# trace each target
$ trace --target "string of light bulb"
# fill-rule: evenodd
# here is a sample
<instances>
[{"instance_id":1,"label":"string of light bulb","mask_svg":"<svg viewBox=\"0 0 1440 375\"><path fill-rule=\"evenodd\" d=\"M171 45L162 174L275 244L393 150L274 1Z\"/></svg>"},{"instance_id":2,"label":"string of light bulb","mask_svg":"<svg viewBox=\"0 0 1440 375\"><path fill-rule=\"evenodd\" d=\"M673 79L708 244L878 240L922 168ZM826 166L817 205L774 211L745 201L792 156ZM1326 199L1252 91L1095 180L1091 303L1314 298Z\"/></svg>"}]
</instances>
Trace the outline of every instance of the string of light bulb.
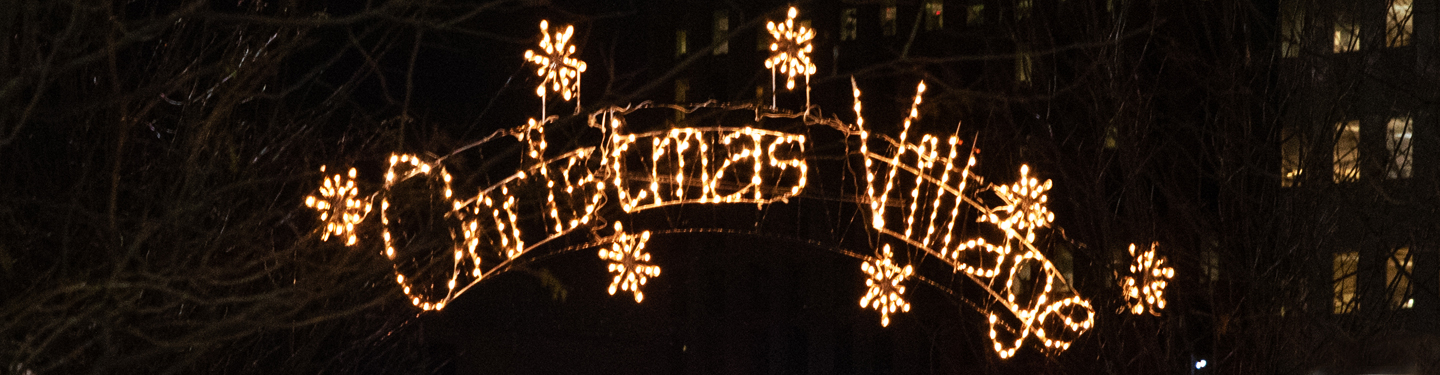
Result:
<instances>
[{"instance_id":1,"label":"string of light bulb","mask_svg":"<svg viewBox=\"0 0 1440 375\"><path fill-rule=\"evenodd\" d=\"M772 77L772 106L775 106L774 93L774 80L776 72L786 75L786 90L793 90L795 86L795 76L800 75L805 76L806 107L809 108L809 76L816 72L816 66L812 63L809 55L813 50L812 41L815 35L815 31L803 25L797 27L796 20L799 11L795 6L787 9L787 18L781 22L767 21L766 28L772 38L772 42L769 47L772 54L764 61L764 65L767 69L771 69Z\"/></svg>"},{"instance_id":2,"label":"string of light bulb","mask_svg":"<svg viewBox=\"0 0 1440 375\"><path fill-rule=\"evenodd\" d=\"M915 95L898 139L888 142L889 154L871 153L861 108L861 90L852 81L852 95L857 119L855 126L845 128L860 139L860 153L865 156L867 194L872 227L878 232L924 254L945 261L958 273L962 273L988 292L1018 320L1018 329L1003 329L1013 341L1001 339L996 329L998 315L990 314L992 346L1003 359L1013 356L1023 340L1034 335L1047 350L1061 351L1068 348L1076 338L1093 324L1094 313L1088 302L1075 295L1059 271L1034 244L1036 229L1048 227L1055 217L1046 206L1051 183L1029 176L1029 165L1021 165L1019 179L1013 184L967 192L970 182L984 183L969 170L977 163L972 148L964 162L959 162L959 146L964 143L952 135L943 144L938 136L922 135L919 142L909 143L911 126L918 120L925 87L923 82L917 85ZM959 242L955 239L962 209L976 212L977 222L993 224L1005 236L998 241L978 237ZM1016 281L1027 267L1037 267L1045 277L1037 288L1044 292L1027 296L1018 296ZM981 190L991 192L1003 203L996 206L984 205L976 195ZM880 259L890 259L890 244L886 243ZM907 182L911 188L907 195L896 188ZM913 175L913 180L902 180L901 171ZM891 197L903 200L901 205L889 204ZM900 212L886 213L894 205ZM888 316L882 314L882 323L888 323ZM992 288L1002 280L1003 288Z\"/></svg>"},{"instance_id":3,"label":"string of light bulb","mask_svg":"<svg viewBox=\"0 0 1440 375\"><path fill-rule=\"evenodd\" d=\"M872 243L876 255L860 255L867 290L859 305L880 311L882 327L890 325L891 315L910 311L906 283L924 279L911 264L926 257L940 260L987 292L1006 314L988 310L991 342L1001 359L1014 356L1027 338L1035 337L1046 351L1062 352L1094 324L1094 313L1089 302L1076 295L1060 272L1036 246L1037 232L1053 223L1055 214L1047 209L1050 181L1031 176L1028 165L1021 165L1018 181L1007 185L990 185L970 170L977 164L974 148L966 150L957 136L939 137L911 130L919 118L926 86L920 82L898 137L871 134L862 115L861 91L852 78L854 123L767 107L706 103L683 106L647 103L602 109L588 114L589 124L602 132L598 146L577 148L549 158L545 129L556 117L545 117L505 131L526 145L521 169L469 198L457 198L450 185L453 178L440 160L425 160L413 154L391 154L382 190L359 199L355 170L324 177L317 194L306 197L305 205L318 211L323 228L321 240L344 237L347 246L360 246L356 228L364 222L376 197L380 200L382 252L393 264L396 283L411 302L423 311L440 310L477 283L557 238L587 232L614 277L607 292L630 291L638 303L644 300L643 286L661 272L644 249L652 231L631 234L616 221L613 235L597 237L607 221L598 214L612 195L624 214L680 204L735 204L761 207L801 196L808 184L807 135L759 128L763 118L796 118L808 126L825 126L839 131L859 148L845 152L864 161L865 188L857 203L868 210L869 227L885 239ZM441 278L444 291L424 288L395 261L401 246L392 228L391 197L400 182L418 178L431 182L450 209L444 214L451 228L453 264ZM584 62L572 57L573 25L551 35L546 22L541 21L541 52L526 51L526 61L539 65L537 96L559 91L566 100L577 97ZM652 107L689 112L704 109L754 111L756 123L744 126L681 127L627 134L627 114ZM814 30L795 26L796 8L790 8L785 22L766 25L775 40L765 66L789 75L786 89L794 89L794 75L805 75L808 111L808 77L815 69L808 59ZM1000 238L973 235L962 223L971 217L996 229ZM1163 281L1138 290L1152 290L1163 309ZM526 219L524 207L541 207L538 219ZM516 193L544 189L543 202L536 195ZM499 259L483 266L485 257ZM1173 275L1173 269L1155 275Z\"/></svg>"},{"instance_id":4,"label":"string of light bulb","mask_svg":"<svg viewBox=\"0 0 1440 375\"><path fill-rule=\"evenodd\" d=\"M564 102L575 97L577 112L580 107L579 99L581 74L587 70L586 62L573 57L575 46L569 43L574 31L574 25L567 25L563 31L556 30L553 34L550 32L548 20L542 20L539 25L541 36L538 50L526 50L524 54L525 61L537 65L536 76L543 78L536 88L536 95L542 99L541 118L545 117L545 101L548 92L561 93Z\"/></svg>"},{"instance_id":5,"label":"string of light bulb","mask_svg":"<svg viewBox=\"0 0 1440 375\"><path fill-rule=\"evenodd\" d=\"M1165 265L1167 258L1156 256L1157 242L1152 242L1150 249L1137 253L1136 244L1130 244L1128 249L1129 255L1135 260L1129 267L1130 274L1120 279L1121 288L1130 312L1136 315L1148 313L1159 317L1161 311L1167 306L1164 292L1169 282L1174 276L1174 268Z\"/></svg>"}]
</instances>

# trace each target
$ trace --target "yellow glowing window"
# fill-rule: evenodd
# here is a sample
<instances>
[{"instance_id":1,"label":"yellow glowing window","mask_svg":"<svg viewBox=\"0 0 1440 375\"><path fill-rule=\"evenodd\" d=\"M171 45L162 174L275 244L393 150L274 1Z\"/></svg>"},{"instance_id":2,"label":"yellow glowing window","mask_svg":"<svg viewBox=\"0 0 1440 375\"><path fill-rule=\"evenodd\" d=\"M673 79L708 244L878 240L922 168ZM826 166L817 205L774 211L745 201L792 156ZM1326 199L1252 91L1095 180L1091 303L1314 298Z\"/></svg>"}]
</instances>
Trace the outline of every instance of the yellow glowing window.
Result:
<instances>
[{"instance_id":1,"label":"yellow glowing window","mask_svg":"<svg viewBox=\"0 0 1440 375\"><path fill-rule=\"evenodd\" d=\"M1335 182L1344 182L1357 180L1360 176L1360 172L1358 160L1358 152L1360 125L1358 119L1345 122L1338 123L1336 127L1336 138L1333 159L1333 178Z\"/></svg>"},{"instance_id":2,"label":"yellow glowing window","mask_svg":"<svg viewBox=\"0 0 1440 375\"><path fill-rule=\"evenodd\" d=\"M1301 178L1303 173L1303 153L1306 143L1300 132L1288 127L1282 130L1282 139L1281 182L1281 187L1291 187L1297 185Z\"/></svg>"},{"instance_id":3,"label":"yellow glowing window","mask_svg":"<svg viewBox=\"0 0 1440 375\"><path fill-rule=\"evenodd\" d=\"M1282 4L1281 25L1282 57L1298 57L1301 48L1304 26L1304 12L1299 0L1286 1Z\"/></svg>"},{"instance_id":4,"label":"yellow glowing window","mask_svg":"<svg viewBox=\"0 0 1440 375\"><path fill-rule=\"evenodd\" d=\"M881 13L881 24L884 35L891 36L896 34L897 24L897 9L894 5L885 7Z\"/></svg>"},{"instance_id":5,"label":"yellow glowing window","mask_svg":"<svg viewBox=\"0 0 1440 375\"><path fill-rule=\"evenodd\" d=\"M1030 15L1032 7L1032 0L1018 0L1015 11L1017 20L1022 20L1026 18Z\"/></svg>"},{"instance_id":6,"label":"yellow glowing window","mask_svg":"<svg viewBox=\"0 0 1440 375\"><path fill-rule=\"evenodd\" d=\"M984 4L977 4L975 5L971 5L967 7L966 22L969 25L979 25L985 23L984 14Z\"/></svg>"},{"instance_id":7,"label":"yellow glowing window","mask_svg":"<svg viewBox=\"0 0 1440 375\"><path fill-rule=\"evenodd\" d=\"M842 40L855 40L858 36L858 28L857 9L853 8L848 8L842 11L840 38Z\"/></svg>"},{"instance_id":8,"label":"yellow glowing window","mask_svg":"<svg viewBox=\"0 0 1440 375\"><path fill-rule=\"evenodd\" d=\"M934 30L938 30L943 28L943 2L936 0L930 0L925 3L924 9L925 11L925 28L927 31Z\"/></svg>"},{"instance_id":9,"label":"yellow glowing window","mask_svg":"<svg viewBox=\"0 0 1440 375\"><path fill-rule=\"evenodd\" d=\"M1403 179L1412 177L1412 136L1413 128L1411 119L1407 117L1391 118L1387 125L1387 151L1394 162L1388 167L1387 177L1391 179Z\"/></svg>"},{"instance_id":10,"label":"yellow glowing window","mask_svg":"<svg viewBox=\"0 0 1440 375\"><path fill-rule=\"evenodd\" d=\"M1015 60L1015 81L1022 83L1027 83L1031 81L1033 64L1031 54L1023 49L1017 49Z\"/></svg>"},{"instance_id":11,"label":"yellow glowing window","mask_svg":"<svg viewBox=\"0 0 1440 375\"><path fill-rule=\"evenodd\" d=\"M1333 313L1340 314L1353 312L1358 306L1358 300L1356 299L1358 260L1358 252L1346 252L1334 254L1333 269L1333 286L1334 290L1333 307Z\"/></svg>"},{"instance_id":12,"label":"yellow glowing window","mask_svg":"<svg viewBox=\"0 0 1440 375\"><path fill-rule=\"evenodd\" d=\"M729 21L728 12L724 10L719 10L714 12L713 19L713 23L712 38L713 42L718 44L714 51L714 55L728 54Z\"/></svg>"},{"instance_id":13,"label":"yellow glowing window","mask_svg":"<svg viewBox=\"0 0 1440 375\"><path fill-rule=\"evenodd\" d=\"M1401 247L1393 253L1387 261L1387 270L1386 274L1387 288L1390 292L1391 307L1407 309L1413 307L1414 300L1410 292L1410 282L1413 269L1413 260L1408 251L1408 247Z\"/></svg>"},{"instance_id":14,"label":"yellow glowing window","mask_svg":"<svg viewBox=\"0 0 1440 375\"><path fill-rule=\"evenodd\" d=\"M1387 29L1386 38L1387 46L1392 47L1397 47L1409 45L1411 36L1413 32L1412 9L1412 0L1392 0L1389 9L1387 17Z\"/></svg>"},{"instance_id":15,"label":"yellow glowing window","mask_svg":"<svg viewBox=\"0 0 1440 375\"><path fill-rule=\"evenodd\" d=\"M1360 39L1360 27L1359 23L1342 14L1337 16L1337 20L1334 26L1334 47L1333 51L1337 53L1359 51L1361 46Z\"/></svg>"},{"instance_id":16,"label":"yellow glowing window","mask_svg":"<svg viewBox=\"0 0 1440 375\"><path fill-rule=\"evenodd\" d=\"M680 29L675 31L675 51L677 57L684 55L688 52L688 48L687 31L683 29Z\"/></svg>"}]
</instances>

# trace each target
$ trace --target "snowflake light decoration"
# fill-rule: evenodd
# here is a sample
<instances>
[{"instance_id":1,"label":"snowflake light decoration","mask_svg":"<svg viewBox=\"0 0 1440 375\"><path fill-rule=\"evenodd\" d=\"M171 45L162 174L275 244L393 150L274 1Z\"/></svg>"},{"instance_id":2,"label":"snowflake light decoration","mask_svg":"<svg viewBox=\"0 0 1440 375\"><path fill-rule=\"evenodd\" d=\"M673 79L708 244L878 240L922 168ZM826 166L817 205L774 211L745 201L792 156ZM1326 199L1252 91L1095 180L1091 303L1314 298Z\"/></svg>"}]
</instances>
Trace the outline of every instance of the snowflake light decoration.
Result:
<instances>
[{"instance_id":1,"label":"snowflake light decoration","mask_svg":"<svg viewBox=\"0 0 1440 375\"><path fill-rule=\"evenodd\" d=\"M1173 279L1174 269L1165 265L1166 258L1155 256L1155 251L1158 246L1158 242L1152 242L1150 249L1138 254L1135 244L1130 244L1128 251L1135 261L1129 268L1131 274L1121 278L1121 288L1132 313L1138 315L1148 312L1153 315L1159 316L1161 310L1166 307L1164 292L1169 280Z\"/></svg>"},{"instance_id":2,"label":"snowflake light decoration","mask_svg":"<svg viewBox=\"0 0 1440 375\"><path fill-rule=\"evenodd\" d=\"M1020 170L1020 178L1014 184L998 186L995 192L1006 204L997 208L989 215L979 217L981 222L988 221L994 223L1003 230L1011 237L1023 239L1027 242L1033 242L1035 229L1049 226L1054 220L1054 213L1049 211L1046 205L1048 201L1047 193L1052 186L1052 181L1047 179L1042 183L1033 177L1028 177L1029 165L1021 165ZM995 212L1003 212L1007 214L1003 219Z\"/></svg>"},{"instance_id":3,"label":"snowflake light decoration","mask_svg":"<svg viewBox=\"0 0 1440 375\"><path fill-rule=\"evenodd\" d=\"M355 226L367 216L371 209L371 205L368 200L357 199L357 189L354 182L357 173L356 169L351 168L346 175L336 174L324 179L317 195L306 196L305 205L319 212L321 222L325 224L325 229L322 233L322 241L327 241L332 234L338 237L346 237L346 246L352 246L356 244ZM327 168L322 166L320 170L323 174Z\"/></svg>"},{"instance_id":4,"label":"snowflake light decoration","mask_svg":"<svg viewBox=\"0 0 1440 375\"><path fill-rule=\"evenodd\" d=\"M567 25L563 32L559 31L550 34L548 20L542 20L539 25L542 35L538 50L526 50L524 56L527 61L538 66L536 74L543 79L536 89L537 96L544 98L549 91L559 92L566 102L573 97L578 97L580 88L580 74L586 71L587 67L585 62L571 56L575 51L575 46L569 43L574 31L573 25Z\"/></svg>"},{"instance_id":5,"label":"snowflake light decoration","mask_svg":"<svg viewBox=\"0 0 1440 375\"><path fill-rule=\"evenodd\" d=\"M534 92L542 99L542 115L524 125L495 133L513 135L528 146L518 171L466 198L455 197L442 158L424 160L412 154L390 154L383 190L357 199L354 168L346 175L325 176L318 194L306 197L305 205L318 211L324 241L332 235L347 237L347 245L357 245L356 226L365 219L375 198L380 197L380 237L384 241L381 253L393 263L395 280L410 301L423 311L441 310L469 288L520 263L541 258L524 256L533 251L558 251L555 240L580 233L591 237L582 247L605 244L598 252L613 278L607 292L630 291L638 304L644 301L643 286L662 272L644 249L652 232L627 233L617 220L612 235L598 238L612 215L628 215L655 208L695 205L786 203L808 187L809 160L817 150L805 134L761 129L764 118L799 120L806 126L828 126L844 134L846 157L858 155L864 162L865 188L854 192L858 210L867 210L868 230L886 239L875 256L850 254L861 259L868 289L858 302L864 308L880 311L882 326L888 327L890 314L910 311L906 284L913 279L943 289L930 274L921 275L913 266L897 264L892 246L900 246L909 262L934 258L953 269L953 279L970 279L994 300L979 309L989 320L991 342L1001 359L1013 357L1025 341L1034 338L1048 354L1063 351L1094 324L1094 309L1070 285L1063 274L1037 246L1036 235L1055 221L1047 206L1051 181L1030 177L1028 165L1021 165L1019 180L1009 185L991 184L972 172L978 150L962 143L956 134L936 136L914 129L926 87L922 81L897 137L869 132L861 112L860 91L852 77L855 123L810 115L808 78L817 70L810 58L815 31L797 24L798 9L790 7L785 21L766 25L773 39L765 67L772 70L772 96L777 72L787 76L786 89L795 89L795 75L806 79L806 109L802 112L779 110L776 105L707 103L684 106L654 103L610 107L588 114L590 126L600 130L597 145L547 154L547 125L558 117L544 115L544 100L552 91L577 102L585 63L573 57L573 25L552 33L548 21L541 21L540 49L526 51L525 58L542 80ZM626 135L622 125L634 111L663 108L678 110L754 111L754 123L653 129ZM1136 262L1122 286L1135 314L1164 308L1163 289L1175 272L1151 251L1137 256ZM446 250L409 252L422 274L403 274L396 248L416 238L398 231L439 224L450 227L451 244ZM448 206L438 212L428 205L412 211L391 206L413 199ZM391 191L410 177L424 180L405 184L430 191ZM995 231L966 229L972 215ZM409 223L410 213L444 216ZM435 267L450 261L447 250L453 250L454 267ZM480 267L482 255L500 260ZM925 267L928 274L947 267ZM462 149L487 143L493 136Z\"/></svg>"},{"instance_id":6,"label":"snowflake light decoration","mask_svg":"<svg viewBox=\"0 0 1440 375\"><path fill-rule=\"evenodd\" d=\"M650 236L650 231L645 231L638 235L630 234L623 232L623 225L617 222L615 226L616 233L616 239L610 250L602 249L597 252L601 259L610 261L607 270L615 275L608 289L609 294L614 295L619 290L632 292L637 303L643 302L644 295L640 288L651 278L658 277L662 271L660 267L649 263L651 258L650 254L644 252L644 247Z\"/></svg>"},{"instance_id":7,"label":"snowflake light decoration","mask_svg":"<svg viewBox=\"0 0 1440 375\"><path fill-rule=\"evenodd\" d=\"M813 49L811 42L815 35L814 30L801 26L797 30L795 22L798 12L797 8L791 6L788 11L788 17L783 23L767 22L767 29L774 39L770 46L772 54L764 63L766 68L774 70L778 69L780 73L787 74L786 89L794 89L794 79L796 75L806 75L808 87L808 77L816 72L816 67L810 60L809 54Z\"/></svg>"},{"instance_id":8,"label":"snowflake light decoration","mask_svg":"<svg viewBox=\"0 0 1440 375\"><path fill-rule=\"evenodd\" d=\"M860 307L876 309L881 313L881 326L887 326L890 320L888 315L899 310L907 313L910 309L910 305L903 297L907 288L902 284L914 274L913 266L908 265L901 267L894 263L892 249L887 243L883 248L881 257L863 262L860 269L868 275L866 282L868 291L859 301Z\"/></svg>"}]
</instances>

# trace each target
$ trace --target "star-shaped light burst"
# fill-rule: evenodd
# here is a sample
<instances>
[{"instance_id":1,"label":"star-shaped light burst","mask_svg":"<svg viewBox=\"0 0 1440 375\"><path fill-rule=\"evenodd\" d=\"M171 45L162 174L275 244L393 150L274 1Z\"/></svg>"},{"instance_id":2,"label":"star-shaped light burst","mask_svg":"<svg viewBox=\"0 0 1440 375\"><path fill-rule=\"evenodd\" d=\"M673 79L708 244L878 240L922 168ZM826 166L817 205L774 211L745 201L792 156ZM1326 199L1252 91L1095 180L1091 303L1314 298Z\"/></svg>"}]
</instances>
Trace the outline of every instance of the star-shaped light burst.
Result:
<instances>
[{"instance_id":1,"label":"star-shaped light burst","mask_svg":"<svg viewBox=\"0 0 1440 375\"><path fill-rule=\"evenodd\" d=\"M1009 236L1022 239L1026 242L1034 242L1034 229L1049 226L1054 220L1054 213L1049 211L1046 205L1048 198L1047 194L1052 185L1052 180L1046 180L1042 183L1033 177L1028 177L1029 170L1028 165L1021 165L1020 170L1020 177L1018 181L1010 185L1002 185L997 187L995 192L1004 201L1005 205L997 208L989 215L981 216L978 220L993 222ZM1003 219L993 212L1005 212L1009 214Z\"/></svg>"},{"instance_id":2,"label":"star-shaped light burst","mask_svg":"<svg viewBox=\"0 0 1440 375\"><path fill-rule=\"evenodd\" d=\"M357 173L356 169L351 168L346 175L336 174L324 178L322 186L318 190L318 195L306 196L305 205L316 210L320 213L320 221L325 224L325 229L322 233L322 241L327 240L332 234L338 237L346 237L346 246L353 246L358 242L354 229L369 213L372 205L368 201L357 198L357 189L354 183ZM323 174L326 169L323 165L320 170Z\"/></svg>"},{"instance_id":3,"label":"star-shaped light burst","mask_svg":"<svg viewBox=\"0 0 1440 375\"><path fill-rule=\"evenodd\" d=\"M540 50L527 50L524 55L527 61L539 66L536 71L537 76L542 77L543 81L536 87L536 95L544 98L548 90L561 93L563 98L567 101L579 94L580 86L580 74L586 71L586 63L570 56L575 52L575 46L568 43L574 31L573 25L567 25L563 32L557 30L552 36L548 28L548 21L542 20L539 25L542 32L542 38L539 44Z\"/></svg>"},{"instance_id":4,"label":"star-shaped light burst","mask_svg":"<svg viewBox=\"0 0 1440 375\"><path fill-rule=\"evenodd\" d=\"M610 261L607 270L615 275L608 289L609 294L614 295L618 290L631 291L637 303L643 302L644 295L639 288L645 284L649 278L658 277L661 271L660 267L649 263L651 258L649 254L644 252L644 247L650 236L650 231L645 231L638 235L630 234L623 232L623 225L617 222L615 226L616 233L616 240L612 245L612 249L602 249L597 253L601 259Z\"/></svg>"},{"instance_id":5,"label":"star-shaped light burst","mask_svg":"<svg viewBox=\"0 0 1440 375\"><path fill-rule=\"evenodd\" d=\"M1137 315L1145 313L1148 309L1150 314L1157 316L1166 305L1164 290L1174 275L1174 269L1164 265L1166 258L1155 256L1155 251L1158 246L1158 242L1152 242L1150 249L1138 254L1135 244L1129 245L1129 252L1136 262L1129 267L1131 275L1123 277L1121 284L1123 292L1132 313Z\"/></svg>"},{"instance_id":6,"label":"star-shaped light burst","mask_svg":"<svg viewBox=\"0 0 1440 375\"><path fill-rule=\"evenodd\" d=\"M813 49L811 42L815 35L814 30L802 26L796 29L795 22L798 12L797 8L791 6L788 11L788 17L783 23L767 22L767 29L774 39L770 46L772 54L764 63L765 67L773 70L778 68L779 72L787 75L786 89L794 89L794 79L796 75L806 75L808 84L808 77L816 72L816 67L810 60L809 54Z\"/></svg>"},{"instance_id":7,"label":"star-shaped light burst","mask_svg":"<svg viewBox=\"0 0 1440 375\"><path fill-rule=\"evenodd\" d=\"M859 301L860 307L876 309L882 314L881 321L882 326L887 326L890 320L888 314L899 310L907 313L910 309L910 305L903 296L907 289L902 283L912 276L914 271L912 266L907 265L902 268L893 262L893 253L888 243L883 248L882 257L861 263L861 269L869 276L866 281L868 291Z\"/></svg>"}]
</instances>

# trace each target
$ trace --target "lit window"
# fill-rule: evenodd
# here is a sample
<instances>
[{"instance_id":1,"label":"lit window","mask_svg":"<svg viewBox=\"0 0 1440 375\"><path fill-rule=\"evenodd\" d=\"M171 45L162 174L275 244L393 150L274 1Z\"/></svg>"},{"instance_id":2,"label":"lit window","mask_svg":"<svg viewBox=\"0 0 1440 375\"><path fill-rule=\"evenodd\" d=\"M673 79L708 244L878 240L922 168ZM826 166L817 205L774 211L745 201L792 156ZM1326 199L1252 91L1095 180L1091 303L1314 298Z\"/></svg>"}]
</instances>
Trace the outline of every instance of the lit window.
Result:
<instances>
[{"instance_id":1,"label":"lit window","mask_svg":"<svg viewBox=\"0 0 1440 375\"><path fill-rule=\"evenodd\" d=\"M1333 268L1333 287L1334 291L1333 304L1333 313L1340 314L1353 312L1358 306L1358 302L1356 298L1358 261L1358 252L1346 252L1334 255Z\"/></svg>"},{"instance_id":2,"label":"lit window","mask_svg":"<svg viewBox=\"0 0 1440 375\"><path fill-rule=\"evenodd\" d=\"M1334 28L1334 52L1337 53L1358 51L1360 48L1360 27L1359 23L1352 20L1347 16L1342 14L1337 16L1336 22Z\"/></svg>"},{"instance_id":3,"label":"lit window","mask_svg":"<svg viewBox=\"0 0 1440 375\"><path fill-rule=\"evenodd\" d=\"M967 25L980 25L985 23L984 15L984 4L975 4L967 7L966 21Z\"/></svg>"},{"instance_id":4,"label":"lit window","mask_svg":"<svg viewBox=\"0 0 1440 375\"><path fill-rule=\"evenodd\" d=\"M1393 164L1388 167L1387 177L1391 179L1402 179L1412 177L1412 168L1411 155L1413 155L1412 146L1412 120L1408 117L1391 118L1387 125L1387 131L1389 135L1387 139L1387 150L1393 158Z\"/></svg>"},{"instance_id":5,"label":"lit window","mask_svg":"<svg viewBox=\"0 0 1440 375\"><path fill-rule=\"evenodd\" d=\"M934 30L938 30L943 28L943 3L939 0L927 0L924 6L925 14L925 28L927 31Z\"/></svg>"},{"instance_id":6,"label":"lit window","mask_svg":"<svg viewBox=\"0 0 1440 375\"><path fill-rule=\"evenodd\" d=\"M1293 128L1287 127L1282 130L1281 187L1291 187L1297 185L1301 179L1304 171L1303 167L1304 151L1306 144L1305 139L1301 133Z\"/></svg>"},{"instance_id":7,"label":"lit window","mask_svg":"<svg viewBox=\"0 0 1440 375\"><path fill-rule=\"evenodd\" d=\"M1032 0L1018 0L1016 7L1016 20L1022 20L1026 18L1030 15L1032 6Z\"/></svg>"},{"instance_id":8,"label":"lit window","mask_svg":"<svg viewBox=\"0 0 1440 375\"><path fill-rule=\"evenodd\" d=\"M1304 12L1299 0L1285 1L1282 5L1281 23L1282 41L1281 51L1283 57L1298 57L1302 44L1302 38L1304 34Z\"/></svg>"},{"instance_id":9,"label":"lit window","mask_svg":"<svg viewBox=\"0 0 1440 375\"><path fill-rule=\"evenodd\" d=\"M1116 149L1118 146L1118 128L1114 125L1108 125L1105 129L1105 137L1103 143L1103 147L1106 149Z\"/></svg>"},{"instance_id":10,"label":"lit window","mask_svg":"<svg viewBox=\"0 0 1440 375\"><path fill-rule=\"evenodd\" d=\"M1409 45L1411 36L1413 32L1412 9L1412 0L1392 0L1387 17L1387 46L1392 47L1397 47Z\"/></svg>"},{"instance_id":11,"label":"lit window","mask_svg":"<svg viewBox=\"0 0 1440 375\"><path fill-rule=\"evenodd\" d=\"M676 56L678 57L688 53L687 33L685 29L676 30L675 37L675 46Z\"/></svg>"},{"instance_id":12,"label":"lit window","mask_svg":"<svg viewBox=\"0 0 1440 375\"><path fill-rule=\"evenodd\" d=\"M854 8L847 8L842 13L840 39L843 40L853 40L857 39L858 33L858 29L857 10Z\"/></svg>"},{"instance_id":13,"label":"lit window","mask_svg":"<svg viewBox=\"0 0 1440 375\"><path fill-rule=\"evenodd\" d=\"M1360 172L1358 160L1358 152L1360 125L1358 119L1345 122L1337 123L1333 162L1333 178L1335 182L1344 182L1357 180L1360 176Z\"/></svg>"},{"instance_id":14,"label":"lit window","mask_svg":"<svg viewBox=\"0 0 1440 375\"><path fill-rule=\"evenodd\" d=\"M1393 252L1387 262L1386 281L1390 294L1391 306L1395 308L1412 308L1414 303L1413 297L1410 293L1410 282L1413 269L1413 259L1408 252L1408 247L1402 247Z\"/></svg>"},{"instance_id":15,"label":"lit window","mask_svg":"<svg viewBox=\"0 0 1440 375\"><path fill-rule=\"evenodd\" d=\"M713 28L712 33L713 43L718 43L714 50L714 55L728 54L729 22L728 12L724 10L716 10L713 16Z\"/></svg>"},{"instance_id":16,"label":"lit window","mask_svg":"<svg viewBox=\"0 0 1440 375\"><path fill-rule=\"evenodd\" d=\"M897 23L896 19L897 15L897 11L895 6L891 5L884 8L881 14L881 22L883 34L887 36L892 36L896 34Z\"/></svg>"},{"instance_id":17,"label":"lit window","mask_svg":"<svg viewBox=\"0 0 1440 375\"><path fill-rule=\"evenodd\" d=\"M1031 81L1032 75L1032 57L1029 52L1019 48L1017 48L1015 64L1015 81L1022 83L1027 83Z\"/></svg>"}]
</instances>

